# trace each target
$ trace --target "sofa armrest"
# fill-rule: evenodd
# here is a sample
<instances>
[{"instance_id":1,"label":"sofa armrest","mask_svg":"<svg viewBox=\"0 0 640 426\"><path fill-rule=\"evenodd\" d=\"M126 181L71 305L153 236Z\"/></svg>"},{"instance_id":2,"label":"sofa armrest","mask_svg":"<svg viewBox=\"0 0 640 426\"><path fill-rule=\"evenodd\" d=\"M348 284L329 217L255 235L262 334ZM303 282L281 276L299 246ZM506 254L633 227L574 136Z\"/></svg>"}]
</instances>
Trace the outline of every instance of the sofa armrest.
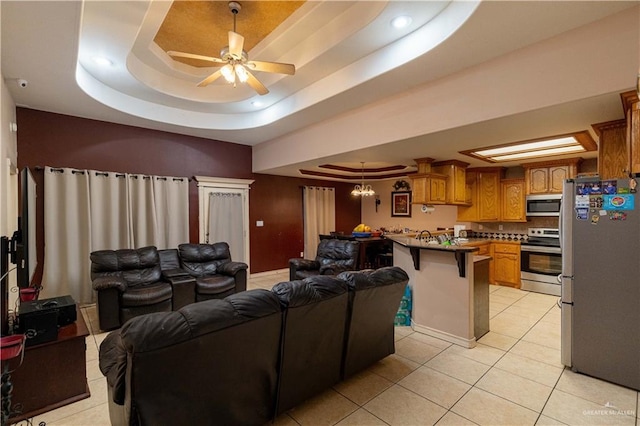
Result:
<instances>
[{"instance_id":1,"label":"sofa armrest","mask_svg":"<svg viewBox=\"0 0 640 426\"><path fill-rule=\"evenodd\" d=\"M216 271L219 273L230 276L234 276L241 270L247 270L249 266L245 263L241 262L235 262L231 261L226 263L225 263L218 266Z\"/></svg>"},{"instance_id":2,"label":"sofa armrest","mask_svg":"<svg viewBox=\"0 0 640 426\"><path fill-rule=\"evenodd\" d=\"M316 270L320 268L320 261L298 258L294 258L289 260L289 264L294 267L298 270Z\"/></svg>"},{"instance_id":3,"label":"sofa armrest","mask_svg":"<svg viewBox=\"0 0 640 426\"><path fill-rule=\"evenodd\" d=\"M113 402L119 405L124 405L125 401L126 385L127 353L121 340L119 329L109 334L102 342L99 349L99 366L100 370L107 380L107 384L111 391Z\"/></svg>"},{"instance_id":4,"label":"sofa armrest","mask_svg":"<svg viewBox=\"0 0 640 426\"><path fill-rule=\"evenodd\" d=\"M164 270L161 271L163 279L167 281L171 281L172 278L183 277L190 277L190 274L185 270L181 268L176 268L172 269Z\"/></svg>"},{"instance_id":5,"label":"sofa armrest","mask_svg":"<svg viewBox=\"0 0 640 426\"><path fill-rule=\"evenodd\" d=\"M95 278L92 282L93 290L98 291L114 288L120 292L124 292L127 287L126 281L120 277L116 276L103 276Z\"/></svg>"},{"instance_id":6,"label":"sofa armrest","mask_svg":"<svg viewBox=\"0 0 640 426\"><path fill-rule=\"evenodd\" d=\"M172 287L172 310L175 311L183 307L196 301L196 279L188 274L186 275L178 275L167 279L170 283Z\"/></svg>"}]
</instances>

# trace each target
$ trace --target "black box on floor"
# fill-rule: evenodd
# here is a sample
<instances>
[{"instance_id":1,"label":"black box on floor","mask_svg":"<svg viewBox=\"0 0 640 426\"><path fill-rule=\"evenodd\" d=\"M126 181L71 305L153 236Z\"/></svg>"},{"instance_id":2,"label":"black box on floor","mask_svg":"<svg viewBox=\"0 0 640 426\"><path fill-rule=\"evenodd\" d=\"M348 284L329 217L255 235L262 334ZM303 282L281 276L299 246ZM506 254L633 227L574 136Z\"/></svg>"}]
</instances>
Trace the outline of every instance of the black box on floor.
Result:
<instances>
[{"instance_id":1,"label":"black box on floor","mask_svg":"<svg viewBox=\"0 0 640 426\"><path fill-rule=\"evenodd\" d=\"M55 340L57 337L57 328L63 326L76 322L77 318L76 304L71 296L62 296L53 298L26 302L21 302L19 307L17 328L18 332L25 334L27 338L26 345L28 346Z\"/></svg>"}]
</instances>

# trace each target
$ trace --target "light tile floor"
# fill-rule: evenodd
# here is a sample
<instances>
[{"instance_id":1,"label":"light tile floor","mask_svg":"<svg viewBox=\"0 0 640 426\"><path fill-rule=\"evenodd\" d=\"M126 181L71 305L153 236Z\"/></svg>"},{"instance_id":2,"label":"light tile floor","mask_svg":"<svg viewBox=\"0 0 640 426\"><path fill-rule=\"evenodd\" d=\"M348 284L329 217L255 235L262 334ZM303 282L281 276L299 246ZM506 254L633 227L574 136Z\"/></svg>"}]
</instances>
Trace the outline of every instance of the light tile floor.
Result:
<instances>
[{"instance_id":1,"label":"light tile floor","mask_svg":"<svg viewBox=\"0 0 640 426\"><path fill-rule=\"evenodd\" d=\"M408 327L396 327L396 352L365 371L285 413L276 420L275 425L514 425L640 425L639 413L640 393L632 390L572 372L560 364L560 313L555 297L503 287L491 286L490 303L491 331L481 338L475 349L466 349L429 336L414 332ZM98 426L109 424L106 382L98 368L98 347L107 334L98 329L94 306L87 306L81 310L92 333L87 339L87 375L92 397L33 418L33 424ZM288 270L251 278L248 287L269 289L276 283L288 280Z\"/></svg>"}]
</instances>

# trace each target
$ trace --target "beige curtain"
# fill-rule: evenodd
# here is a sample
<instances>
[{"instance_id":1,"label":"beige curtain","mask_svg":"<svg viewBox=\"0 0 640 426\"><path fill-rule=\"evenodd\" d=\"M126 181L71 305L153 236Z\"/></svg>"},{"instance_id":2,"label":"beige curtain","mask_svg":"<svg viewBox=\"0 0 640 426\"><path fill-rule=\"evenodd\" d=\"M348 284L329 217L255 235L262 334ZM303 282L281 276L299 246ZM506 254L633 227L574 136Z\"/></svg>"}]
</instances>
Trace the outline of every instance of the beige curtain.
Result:
<instances>
[{"instance_id":1,"label":"beige curtain","mask_svg":"<svg viewBox=\"0 0 640 426\"><path fill-rule=\"evenodd\" d=\"M92 303L94 299L90 276L90 253L97 250L110 249L137 248L152 245L160 248L176 247L180 243L188 241L188 178L183 178L148 176L86 170L58 169L47 167L45 171L44 197L45 201L45 251L43 281L43 297L70 295L79 303Z\"/></svg>"},{"instance_id":2,"label":"beige curtain","mask_svg":"<svg viewBox=\"0 0 640 426\"><path fill-rule=\"evenodd\" d=\"M76 302L90 302L94 299L90 281L90 264L88 260L91 250L89 177L88 172L69 169L54 169L46 166L44 174L44 222L45 254L42 283L43 289L40 298L47 298L70 294Z\"/></svg>"},{"instance_id":3,"label":"beige curtain","mask_svg":"<svg viewBox=\"0 0 640 426\"><path fill-rule=\"evenodd\" d=\"M319 242L319 234L327 234L335 230L335 188L325 187L317 187L303 186L304 242L304 257L308 259L315 259Z\"/></svg>"},{"instance_id":4,"label":"beige curtain","mask_svg":"<svg viewBox=\"0 0 640 426\"><path fill-rule=\"evenodd\" d=\"M234 192L210 192L207 241L210 243L221 242L228 242L232 261L247 262L245 258L243 215L243 206L242 193Z\"/></svg>"}]
</instances>

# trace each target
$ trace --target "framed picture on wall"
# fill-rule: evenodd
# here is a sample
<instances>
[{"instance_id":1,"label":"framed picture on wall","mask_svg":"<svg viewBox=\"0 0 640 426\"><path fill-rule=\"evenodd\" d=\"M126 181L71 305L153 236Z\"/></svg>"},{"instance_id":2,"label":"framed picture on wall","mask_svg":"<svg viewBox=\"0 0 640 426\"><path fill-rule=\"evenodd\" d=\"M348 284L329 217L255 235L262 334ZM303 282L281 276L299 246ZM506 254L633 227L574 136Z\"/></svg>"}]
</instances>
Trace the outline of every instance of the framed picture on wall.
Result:
<instances>
[{"instance_id":1,"label":"framed picture on wall","mask_svg":"<svg viewBox=\"0 0 640 426\"><path fill-rule=\"evenodd\" d=\"M393 217L411 217L411 192L407 191L395 191L391 193L391 204L392 208L391 215Z\"/></svg>"}]
</instances>

